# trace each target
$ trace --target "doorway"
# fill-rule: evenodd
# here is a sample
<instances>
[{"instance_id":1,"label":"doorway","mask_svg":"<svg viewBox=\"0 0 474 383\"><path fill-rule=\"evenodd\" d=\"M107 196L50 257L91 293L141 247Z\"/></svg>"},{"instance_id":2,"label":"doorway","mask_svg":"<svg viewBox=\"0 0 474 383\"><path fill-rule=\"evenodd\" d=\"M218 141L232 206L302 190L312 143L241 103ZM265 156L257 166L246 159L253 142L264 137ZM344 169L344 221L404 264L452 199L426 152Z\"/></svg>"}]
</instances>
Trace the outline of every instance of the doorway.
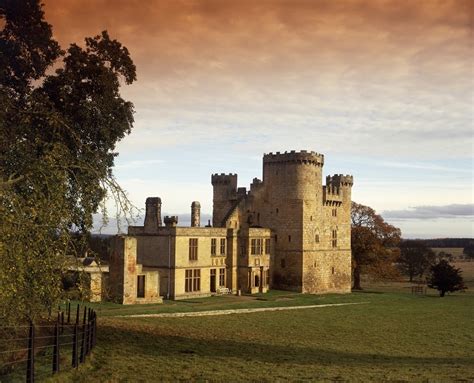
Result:
<instances>
[{"instance_id":1,"label":"doorway","mask_svg":"<svg viewBox=\"0 0 474 383\"><path fill-rule=\"evenodd\" d=\"M210 272L210 291L214 293L216 292L216 269L211 269Z\"/></svg>"}]
</instances>

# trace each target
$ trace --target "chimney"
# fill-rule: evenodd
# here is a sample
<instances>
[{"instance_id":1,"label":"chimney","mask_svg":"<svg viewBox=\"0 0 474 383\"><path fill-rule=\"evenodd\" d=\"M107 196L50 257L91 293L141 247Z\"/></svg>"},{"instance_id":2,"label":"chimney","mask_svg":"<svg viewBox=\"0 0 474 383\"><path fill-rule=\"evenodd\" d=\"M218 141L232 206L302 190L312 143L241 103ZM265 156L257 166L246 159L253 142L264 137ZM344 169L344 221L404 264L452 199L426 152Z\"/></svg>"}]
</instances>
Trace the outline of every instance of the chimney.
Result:
<instances>
[{"instance_id":1,"label":"chimney","mask_svg":"<svg viewBox=\"0 0 474 383\"><path fill-rule=\"evenodd\" d=\"M161 225L162 227L161 214L161 199L158 197L148 197L146 200L146 212L144 224L144 228L146 232L156 232Z\"/></svg>"},{"instance_id":2,"label":"chimney","mask_svg":"<svg viewBox=\"0 0 474 383\"><path fill-rule=\"evenodd\" d=\"M191 207L191 227L199 227L200 225L200 209L201 207L199 202L197 201L193 201Z\"/></svg>"}]
</instances>

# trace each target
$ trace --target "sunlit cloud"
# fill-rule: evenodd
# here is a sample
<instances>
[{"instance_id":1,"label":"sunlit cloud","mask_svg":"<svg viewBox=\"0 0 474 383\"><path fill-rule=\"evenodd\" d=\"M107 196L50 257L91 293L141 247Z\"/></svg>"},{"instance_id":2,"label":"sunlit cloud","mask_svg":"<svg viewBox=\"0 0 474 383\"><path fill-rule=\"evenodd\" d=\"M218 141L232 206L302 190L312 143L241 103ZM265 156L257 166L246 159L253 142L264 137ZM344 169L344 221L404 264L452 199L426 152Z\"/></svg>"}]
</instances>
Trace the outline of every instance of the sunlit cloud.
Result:
<instances>
[{"instance_id":1,"label":"sunlit cloud","mask_svg":"<svg viewBox=\"0 0 474 383\"><path fill-rule=\"evenodd\" d=\"M64 47L106 29L129 49L138 71L138 82L121 90L122 95L136 105L135 128L119 145L116 173L120 182L138 205L152 194L164 197L171 211L186 211L191 200L200 199L206 212L212 211L212 191L208 176L213 172L232 171L241 174L242 187L261 172L261 156L264 152L306 149L328 154L327 167L336 172L354 173L354 196L360 201L382 211L409 211L408 206L468 204L472 202L474 113L472 105L474 84L472 40L473 1L467 0L302 0L224 1L218 0L176 1L154 0L44 0L47 20L53 25L54 35ZM350 158L363 158L363 162L351 163ZM460 230L459 221L451 230Z\"/></svg>"}]
</instances>

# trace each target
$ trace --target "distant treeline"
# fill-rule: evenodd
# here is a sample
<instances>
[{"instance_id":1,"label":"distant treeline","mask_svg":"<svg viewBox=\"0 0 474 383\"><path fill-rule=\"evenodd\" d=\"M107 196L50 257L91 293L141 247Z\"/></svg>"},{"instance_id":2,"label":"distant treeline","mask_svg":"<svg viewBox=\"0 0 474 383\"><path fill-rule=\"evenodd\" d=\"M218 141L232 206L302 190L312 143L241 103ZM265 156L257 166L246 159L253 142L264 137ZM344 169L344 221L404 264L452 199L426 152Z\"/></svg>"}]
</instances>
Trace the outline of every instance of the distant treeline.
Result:
<instances>
[{"instance_id":1,"label":"distant treeline","mask_svg":"<svg viewBox=\"0 0 474 383\"><path fill-rule=\"evenodd\" d=\"M423 239L417 240L424 243L427 247L436 248L464 248L470 244L474 243L474 238L440 238L436 239Z\"/></svg>"}]
</instances>

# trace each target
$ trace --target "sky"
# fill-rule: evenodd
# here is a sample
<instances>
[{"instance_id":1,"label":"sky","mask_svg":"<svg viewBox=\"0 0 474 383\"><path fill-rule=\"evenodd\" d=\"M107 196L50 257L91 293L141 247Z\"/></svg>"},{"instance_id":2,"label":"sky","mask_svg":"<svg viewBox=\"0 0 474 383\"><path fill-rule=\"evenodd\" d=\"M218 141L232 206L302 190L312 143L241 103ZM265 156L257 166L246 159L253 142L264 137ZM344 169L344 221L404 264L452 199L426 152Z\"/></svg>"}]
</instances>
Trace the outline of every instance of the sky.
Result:
<instances>
[{"instance_id":1,"label":"sky","mask_svg":"<svg viewBox=\"0 0 474 383\"><path fill-rule=\"evenodd\" d=\"M122 96L135 104L135 123L131 134L118 144L115 175L134 203L142 209L148 196L161 196L164 214L180 214L180 223L186 221L192 200L200 200L203 213L212 214L211 173L238 173L240 186L248 186L254 177L261 178L263 153L305 149L325 154L324 175L341 173L354 175L353 200L372 207L390 223L401 228L405 238L474 237L473 175L474 159L473 123L474 115L473 26L474 0L291 0L281 1L167 0L44 0L46 20L53 25L53 34L63 48L106 30L128 48L137 68L138 81L121 89Z\"/></svg>"}]
</instances>

